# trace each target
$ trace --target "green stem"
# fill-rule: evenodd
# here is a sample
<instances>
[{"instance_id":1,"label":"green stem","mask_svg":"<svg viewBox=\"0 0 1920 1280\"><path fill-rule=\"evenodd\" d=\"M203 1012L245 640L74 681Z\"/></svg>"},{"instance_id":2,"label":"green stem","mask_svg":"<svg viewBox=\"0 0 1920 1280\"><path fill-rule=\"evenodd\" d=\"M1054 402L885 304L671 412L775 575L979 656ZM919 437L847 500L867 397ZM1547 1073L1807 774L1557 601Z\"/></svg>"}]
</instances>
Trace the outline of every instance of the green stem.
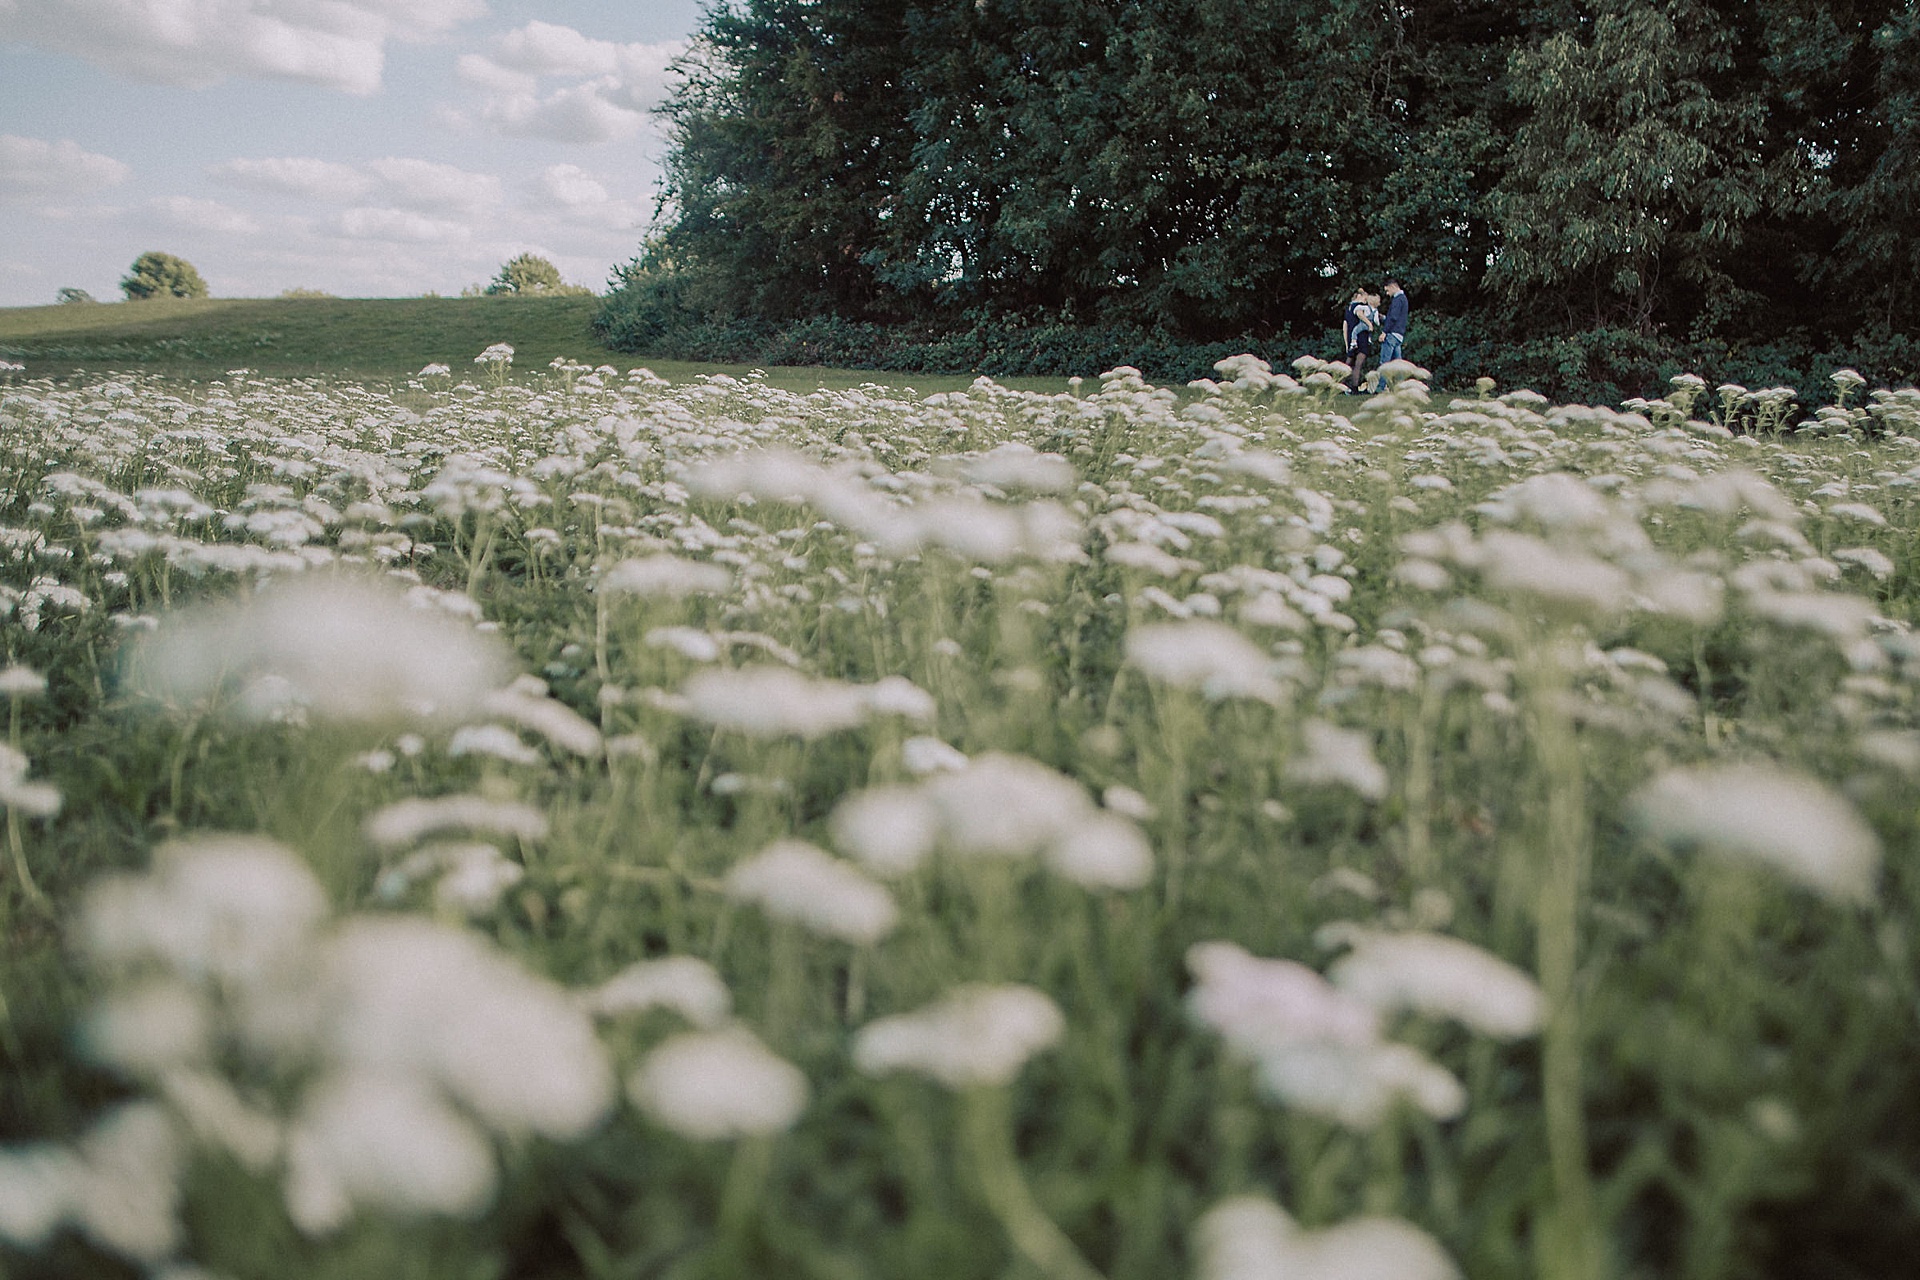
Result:
<instances>
[{"instance_id":1,"label":"green stem","mask_svg":"<svg viewBox=\"0 0 1920 1280\"><path fill-rule=\"evenodd\" d=\"M963 1138L987 1205L1021 1255L1052 1280L1104 1280L1034 1200L1018 1164L1012 1145L1010 1105L1005 1087L975 1087L961 1095Z\"/></svg>"},{"instance_id":2,"label":"green stem","mask_svg":"<svg viewBox=\"0 0 1920 1280\"><path fill-rule=\"evenodd\" d=\"M1546 787L1540 846L1544 861L1535 890L1536 947L1540 981L1549 1009L1543 1036L1542 1085L1550 1175L1555 1193L1551 1221L1541 1240L1541 1274L1551 1280L1598 1280L1602 1273L1600 1242L1596 1234L1583 1105L1582 1036L1577 985L1579 908L1590 857L1584 767L1577 738L1564 706L1565 675L1555 658L1538 640L1523 665L1534 746Z\"/></svg>"}]
</instances>

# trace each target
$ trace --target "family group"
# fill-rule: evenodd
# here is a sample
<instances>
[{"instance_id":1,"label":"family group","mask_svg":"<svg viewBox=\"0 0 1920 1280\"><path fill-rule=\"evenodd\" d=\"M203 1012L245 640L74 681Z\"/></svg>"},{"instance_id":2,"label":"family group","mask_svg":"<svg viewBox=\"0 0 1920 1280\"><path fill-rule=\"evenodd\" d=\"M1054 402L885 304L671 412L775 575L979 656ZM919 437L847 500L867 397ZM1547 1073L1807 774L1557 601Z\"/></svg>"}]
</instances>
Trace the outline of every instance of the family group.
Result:
<instances>
[{"instance_id":1,"label":"family group","mask_svg":"<svg viewBox=\"0 0 1920 1280\"><path fill-rule=\"evenodd\" d=\"M1390 277L1384 281L1385 308L1382 312L1382 296L1363 287L1356 289L1344 310L1342 330L1345 360L1352 368L1344 384L1349 391L1378 389L1378 380L1368 383L1365 373L1370 360L1377 354L1379 367L1401 358L1411 304L1399 281Z\"/></svg>"}]
</instances>

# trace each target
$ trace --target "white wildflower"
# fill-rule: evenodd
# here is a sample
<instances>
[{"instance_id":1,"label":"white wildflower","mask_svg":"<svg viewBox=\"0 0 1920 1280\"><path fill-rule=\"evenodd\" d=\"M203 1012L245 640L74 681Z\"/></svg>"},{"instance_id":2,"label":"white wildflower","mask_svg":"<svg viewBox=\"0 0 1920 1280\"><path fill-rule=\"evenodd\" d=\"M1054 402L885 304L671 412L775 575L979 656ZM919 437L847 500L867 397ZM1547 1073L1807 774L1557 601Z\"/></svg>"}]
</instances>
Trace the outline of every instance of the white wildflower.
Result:
<instances>
[{"instance_id":1,"label":"white wildflower","mask_svg":"<svg viewBox=\"0 0 1920 1280\"><path fill-rule=\"evenodd\" d=\"M63 798L58 788L46 782L28 781L26 776L31 768L29 759L14 747L0 742L0 804L31 817L48 818L58 814Z\"/></svg>"},{"instance_id":2,"label":"white wildflower","mask_svg":"<svg viewBox=\"0 0 1920 1280\"><path fill-rule=\"evenodd\" d=\"M1066 1027L1056 1004L1042 992L1024 985L968 985L957 988L939 1001L916 1012L877 1019L863 1027L854 1040L853 1055L856 1066L865 1073L877 1075L902 1070L923 1074L950 1088L1008 1084L1031 1056L1058 1043Z\"/></svg>"},{"instance_id":3,"label":"white wildflower","mask_svg":"<svg viewBox=\"0 0 1920 1280\"><path fill-rule=\"evenodd\" d=\"M1054 872L1085 887L1097 889L1136 889L1147 883L1153 872L1152 848L1136 823L1114 813L1095 813L1071 829L1045 849L1045 862Z\"/></svg>"},{"instance_id":4,"label":"white wildflower","mask_svg":"<svg viewBox=\"0 0 1920 1280\"><path fill-rule=\"evenodd\" d=\"M1865 570L1877 579L1885 580L1891 576L1895 567L1891 558L1876 549L1863 547L1836 550L1832 554L1833 559L1844 564L1850 564Z\"/></svg>"},{"instance_id":5,"label":"white wildflower","mask_svg":"<svg viewBox=\"0 0 1920 1280\"><path fill-rule=\"evenodd\" d=\"M1303 1231L1280 1207L1264 1197L1244 1196L1227 1200L1212 1208L1198 1223L1200 1280L1456 1280L1459 1271L1434 1238L1404 1220L1387 1217L1361 1217L1319 1230Z\"/></svg>"},{"instance_id":6,"label":"white wildflower","mask_svg":"<svg viewBox=\"0 0 1920 1280\"><path fill-rule=\"evenodd\" d=\"M1435 1017L1450 1018L1483 1033L1507 1040L1537 1034L1545 1020L1545 997L1531 977L1505 961L1463 940L1431 933L1364 931L1355 936L1353 950L1334 964L1327 975L1335 987L1382 1011L1408 1010Z\"/></svg>"},{"instance_id":7,"label":"white wildflower","mask_svg":"<svg viewBox=\"0 0 1920 1280\"><path fill-rule=\"evenodd\" d=\"M357 1069L385 1073L402 1072L433 1080L494 1129L508 1133L529 1131L560 1139L578 1138L598 1123L612 1098L612 1072L587 1016L559 987L524 972L479 938L464 931L405 917L363 917L347 922L327 944L319 969L324 1044L330 1056Z\"/></svg>"},{"instance_id":8,"label":"white wildflower","mask_svg":"<svg viewBox=\"0 0 1920 1280\"><path fill-rule=\"evenodd\" d=\"M934 849L940 833L940 807L914 787L882 786L861 791L841 801L831 815L829 825L836 845L880 875L898 875L914 871Z\"/></svg>"},{"instance_id":9,"label":"white wildflower","mask_svg":"<svg viewBox=\"0 0 1920 1280\"><path fill-rule=\"evenodd\" d=\"M725 879L726 894L732 899L757 904L771 916L795 921L814 931L862 945L873 943L892 929L899 915L891 894L846 862L839 861L813 845L795 840L782 840L735 866Z\"/></svg>"},{"instance_id":10,"label":"white wildflower","mask_svg":"<svg viewBox=\"0 0 1920 1280\"><path fill-rule=\"evenodd\" d=\"M322 1235L343 1227L357 1207L404 1214L478 1215L492 1199L496 1177L492 1152L480 1132L423 1082L410 1074L357 1071L324 1079L307 1094L287 1140L286 1206L296 1226L309 1235Z\"/></svg>"},{"instance_id":11,"label":"white wildflower","mask_svg":"<svg viewBox=\"0 0 1920 1280\"><path fill-rule=\"evenodd\" d=\"M1188 1013L1198 1023L1213 1030L1235 1048L1255 1058L1275 1046L1303 1039L1359 1046L1377 1039L1379 1019L1374 1008L1338 989L1312 969L1289 960L1257 958L1232 942L1205 942L1188 950L1185 962L1197 981L1187 998Z\"/></svg>"},{"instance_id":12,"label":"white wildflower","mask_svg":"<svg viewBox=\"0 0 1920 1280\"><path fill-rule=\"evenodd\" d=\"M204 836L163 845L155 854L153 870L145 876L118 875L104 878L89 889L80 917L80 939L97 962L112 965L155 959L182 976L245 985L282 972L299 959L328 908L324 893L308 866L285 847L258 837Z\"/></svg>"},{"instance_id":13,"label":"white wildflower","mask_svg":"<svg viewBox=\"0 0 1920 1280\"><path fill-rule=\"evenodd\" d=\"M601 1017L615 1017L659 1007L673 1010L697 1027L711 1029L725 1022L731 1011L731 993L715 969L705 961L689 956L672 956L633 963L581 997L587 1010Z\"/></svg>"},{"instance_id":14,"label":"white wildflower","mask_svg":"<svg viewBox=\"0 0 1920 1280\"><path fill-rule=\"evenodd\" d=\"M493 800L479 795L462 794L432 798L409 798L383 807L368 818L363 830L371 843L388 849L414 844L426 836L449 830L463 830L535 841L545 838L548 831L547 819L539 810L517 802Z\"/></svg>"},{"instance_id":15,"label":"white wildflower","mask_svg":"<svg viewBox=\"0 0 1920 1280\"><path fill-rule=\"evenodd\" d=\"M158 977L109 992L94 1008L81 1028L80 1045L89 1058L136 1075L155 1075L173 1066L201 1061L209 1052L211 1019L205 1003L196 989L178 980Z\"/></svg>"},{"instance_id":16,"label":"white wildflower","mask_svg":"<svg viewBox=\"0 0 1920 1280\"><path fill-rule=\"evenodd\" d=\"M1310 720L1302 726L1305 754L1288 764L1287 775L1294 781L1310 785L1343 785L1369 801L1377 801L1385 798L1389 785L1388 773L1373 755L1371 735L1362 730L1344 729L1321 720Z\"/></svg>"},{"instance_id":17,"label":"white wildflower","mask_svg":"<svg viewBox=\"0 0 1920 1280\"><path fill-rule=\"evenodd\" d=\"M190 703L222 693L233 693L242 712L256 718L273 718L291 702L324 719L355 721L411 716L465 717L504 678L506 664L501 650L488 638L444 614L411 606L402 596L370 582L332 579L300 582L267 590L250 602L185 610L164 621L157 632L137 642L131 664L135 686L166 701Z\"/></svg>"},{"instance_id":18,"label":"white wildflower","mask_svg":"<svg viewBox=\"0 0 1920 1280\"><path fill-rule=\"evenodd\" d=\"M1211 699L1246 697L1274 704L1282 702L1285 692L1272 673L1272 662L1266 653L1232 628L1211 620L1147 624L1129 631L1126 643L1126 660L1151 677L1179 687L1195 689Z\"/></svg>"},{"instance_id":19,"label":"white wildflower","mask_svg":"<svg viewBox=\"0 0 1920 1280\"><path fill-rule=\"evenodd\" d=\"M722 594L731 586L732 575L726 568L715 564L687 560L669 555L663 554L622 561L606 569L600 577L599 592L609 598L623 595L676 598L694 594Z\"/></svg>"},{"instance_id":20,"label":"white wildflower","mask_svg":"<svg viewBox=\"0 0 1920 1280\"><path fill-rule=\"evenodd\" d=\"M1641 788L1630 800L1631 816L1654 838L1676 847L1697 847L1721 855L1756 862L1839 902L1866 902L1872 898L1881 858L1881 843L1848 800L1819 781L1769 765L1745 764L1674 769Z\"/></svg>"},{"instance_id":21,"label":"white wildflower","mask_svg":"<svg viewBox=\"0 0 1920 1280\"><path fill-rule=\"evenodd\" d=\"M778 1133L791 1127L803 1110L809 1093L804 1075L794 1066L771 1052L745 1028L734 1026L718 1030L684 1033L673 1037L651 1053L628 1080L627 1091L632 1100L660 1124L692 1139L710 1140Z\"/></svg>"},{"instance_id":22,"label":"white wildflower","mask_svg":"<svg viewBox=\"0 0 1920 1280\"><path fill-rule=\"evenodd\" d=\"M902 763L908 772L917 776L923 776L934 773L959 771L967 767L969 760L965 754L941 739L917 734L902 743Z\"/></svg>"},{"instance_id":23,"label":"white wildflower","mask_svg":"<svg viewBox=\"0 0 1920 1280\"><path fill-rule=\"evenodd\" d=\"M511 764L536 765L543 763L540 753L522 741L518 734L502 724L465 725L455 731L448 744L448 756L456 758L469 755L485 756Z\"/></svg>"},{"instance_id":24,"label":"white wildflower","mask_svg":"<svg viewBox=\"0 0 1920 1280\"><path fill-rule=\"evenodd\" d=\"M1434 1119L1451 1120L1465 1110L1466 1094L1459 1081L1448 1071L1412 1047L1385 1041L1352 1046L1323 1040L1302 1040L1277 1044L1263 1051L1255 1062L1260 1083L1278 1101L1325 1117L1348 1127L1363 1130L1377 1126L1403 1098Z\"/></svg>"}]
</instances>

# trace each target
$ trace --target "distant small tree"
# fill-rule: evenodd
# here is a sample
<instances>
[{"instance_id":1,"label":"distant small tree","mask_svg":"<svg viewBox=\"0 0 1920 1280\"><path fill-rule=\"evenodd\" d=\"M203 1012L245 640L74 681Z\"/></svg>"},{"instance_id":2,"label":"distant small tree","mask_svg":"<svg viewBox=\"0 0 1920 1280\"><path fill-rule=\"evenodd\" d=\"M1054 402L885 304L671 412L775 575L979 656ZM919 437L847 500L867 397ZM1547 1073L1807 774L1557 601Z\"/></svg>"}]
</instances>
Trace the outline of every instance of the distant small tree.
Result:
<instances>
[{"instance_id":1,"label":"distant small tree","mask_svg":"<svg viewBox=\"0 0 1920 1280\"><path fill-rule=\"evenodd\" d=\"M279 296L283 299L297 300L302 299L333 299L335 295L322 290L305 287L294 287L283 290Z\"/></svg>"},{"instance_id":2,"label":"distant small tree","mask_svg":"<svg viewBox=\"0 0 1920 1280\"><path fill-rule=\"evenodd\" d=\"M136 258L127 277L120 282L120 287L128 300L141 300L159 297L201 298L208 296L208 289L203 279L192 264L174 255L150 250Z\"/></svg>"},{"instance_id":3,"label":"distant small tree","mask_svg":"<svg viewBox=\"0 0 1920 1280\"><path fill-rule=\"evenodd\" d=\"M522 254L505 263L484 291L488 295L588 295L591 290L564 282L557 267L549 260L533 254Z\"/></svg>"},{"instance_id":4,"label":"distant small tree","mask_svg":"<svg viewBox=\"0 0 1920 1280\"><path fill-rule=\"evenodd\" d=\"M96 300L87 290L77 287L63 287L56 293L56 302L61 305L95 304Z\"/></svg>"}]
</instances>

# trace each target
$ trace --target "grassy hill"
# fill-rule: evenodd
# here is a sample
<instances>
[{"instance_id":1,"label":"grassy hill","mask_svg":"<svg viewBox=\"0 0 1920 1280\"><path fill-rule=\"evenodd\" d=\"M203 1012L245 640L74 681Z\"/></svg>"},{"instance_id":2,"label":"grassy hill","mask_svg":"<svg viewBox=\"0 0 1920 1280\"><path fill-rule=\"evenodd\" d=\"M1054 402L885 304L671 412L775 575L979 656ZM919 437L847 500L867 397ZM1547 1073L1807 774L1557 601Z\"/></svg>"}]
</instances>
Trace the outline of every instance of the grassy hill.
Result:
<instances>
[{"instance_id":1,"label":"grassy hill","mask_svg":"<svg viewBox=\"0 0 1920 1280\"><path fill-rule=\"evenodd\" d=\"M604 349L589 327L599 299L586 296L554 298L252 299L155 300L124 303L0 309L0 356L27 364L30 375L62 374L84 369L139 369L189 376L216 376L238 366L273 374L379 378L410 375L432 361L461 367L492 342L510 342L516 349L516 367L541 367L560 354L593 364L631 362Z\"/></svg>"},{"instance_id":2,"label":"grassy hill","mask_svg":"<svg viewBox=\"0 0 1920 1280\"><path fill-rule=\"evenodd\" d=\"M558 355L624 370L642 363L675 382L710 372L745 373L751 366L660 360L607 349L590 328L601 300L591 295L553 298L243 299L166 300L0 309L0 357L27 365L27 377L62 376L85 371L143 371L187 378L217 377L238 366L271 375L381 380L411 376L430 362L446 363L459 375L490 344L506 341L516 349L515 370L541 370ZM771 383L802 390L883 382L931 391L965 388L970 376L890 375L870 371L809 367L768 369ZM1006 384L1048 391L1064 390L1064 379L1012 378Z\"/></svg>"}]
</instances>

